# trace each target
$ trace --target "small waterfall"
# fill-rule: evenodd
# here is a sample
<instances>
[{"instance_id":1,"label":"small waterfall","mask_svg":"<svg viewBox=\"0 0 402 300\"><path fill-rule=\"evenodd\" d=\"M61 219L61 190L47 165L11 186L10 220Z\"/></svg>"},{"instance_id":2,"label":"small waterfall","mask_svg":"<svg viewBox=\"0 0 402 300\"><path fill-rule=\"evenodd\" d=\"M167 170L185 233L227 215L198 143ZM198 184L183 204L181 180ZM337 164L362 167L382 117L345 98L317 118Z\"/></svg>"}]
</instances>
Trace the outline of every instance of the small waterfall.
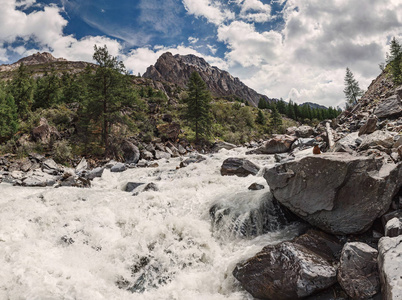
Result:
<instances>
[{"instance_id":1,"label":"small waterfall","mask_svg":"<svg viewBox=\"0 0 402 300\"><path fill-rule=\"evenodd\" d=\"M212 219L212 225L214 232L218 232L225 236L238 236L246 238L253 237L281 229L290 223L293 219L289 212L277 202L269 191L260 190L258 191L250 191L236 194L232 197L226 197L220 199L214 203L209 212Z\"/></svg>"}]
</instances>

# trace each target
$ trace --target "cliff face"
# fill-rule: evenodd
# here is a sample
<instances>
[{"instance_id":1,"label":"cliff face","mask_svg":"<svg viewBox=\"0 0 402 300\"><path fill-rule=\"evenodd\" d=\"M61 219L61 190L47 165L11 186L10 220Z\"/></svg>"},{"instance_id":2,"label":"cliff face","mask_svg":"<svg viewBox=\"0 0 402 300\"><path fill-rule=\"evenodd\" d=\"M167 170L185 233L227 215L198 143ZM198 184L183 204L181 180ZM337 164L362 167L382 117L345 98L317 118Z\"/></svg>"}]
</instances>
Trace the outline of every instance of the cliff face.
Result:
<instances>
[{"instance_id":1,"label":"cliff face","mask_svg":"<svg viewBox=\"0 0 402 300\"><path fill-rule=\"evenodd\" d=\"M267 96L259 94L254 90L248 87L237 78L234 77L227 72L213 66L211 66L202 58L192 55L176 55L174 56L168 52L160 56L155 65L148 67L147 71L143 74L143 77L152 79L158 81L165 81L176 84L181 87L185 88L192 72L197 71L205 82L214 97L235 98L237 97L246 101L253 106L257 106L260 98L270 100Z\"/></svg>"}]
</instances>

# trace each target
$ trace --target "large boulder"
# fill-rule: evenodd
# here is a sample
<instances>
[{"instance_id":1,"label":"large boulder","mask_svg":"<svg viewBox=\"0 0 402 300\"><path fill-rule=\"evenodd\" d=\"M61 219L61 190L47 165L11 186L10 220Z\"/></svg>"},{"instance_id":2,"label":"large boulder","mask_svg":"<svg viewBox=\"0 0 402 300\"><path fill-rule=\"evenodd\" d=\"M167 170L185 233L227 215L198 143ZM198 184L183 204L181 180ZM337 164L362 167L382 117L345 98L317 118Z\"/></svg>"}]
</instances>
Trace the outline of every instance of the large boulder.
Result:
<instances>
[{"instance_id":1,"label":"large boulder","mask_svg":"<svg viewBox=\"0 0 402 300\"><path fill-rule=\"evenodd\" d=\"M260 169L261 168L250 161L246 159L236 158L227 158L223 163L220 171L222 176L226 175L230 175L228 176L235 175L241 177L245 177L251 174L252 175L256 175L259 171Z\"/></svg>"},{"instance_id":2,"label":"large boulder","mask_svg":"<svg viewBox=\"0 0 402 300\"><path fill-rule=\"evenodd\" d=\"M230 150L236 148L237 146L233 144L222 141L218 141L220 142L217 142L213 145L212 150L214 152L218 152L222 149Z\"/></svg>"},{"instance_id":3,"label":"large boulder","mask_svg":"<svg viewBox=\"0 0 402 300\"><path fill-rule=\"evenodd\" d=\"M181 131L181 128L179 124L175 123L170 123L166 124L161 124L157 126L158 131L160 136L165 140L167 140L176 141Z\"/></svg>"},{"instance_id":4,"label":"large boulder","mask_svg":"<svg viewBox=\"0 0 402 300\"><path fill-rule=\"evenodd\" d=\"M346 153L324 153L324 154L301 158L265 169L264 176L275 198L294 213L313 225L318 227L327 232L335 234L350 234L363 232L369 228L375 219L384 214L390 206L393 197L399 190L402 184L402 164L386 164L381 160L368 157L356 157Z\"/></svg>"},{"instance_id":5,"label":"large boulder","mask_svg":"<svg viewBox=\"0 0 402 300\"><path fill-rule=\"evenodd\" d=\"M342 250L338 272L338 282L351 298L356 299L367 299L377 294L380 290L380 282L377 263L377 259L378 251L364 243L358 242L345 243Z\"/></svg>"},{"instance_id":6,"label":"large boulder","mask_svg":"<svg viewBox=\"0 0 402 300\"><path fill-rule=\"evenodd\" d=\"M236 279L240 281L241 285L254 297L259 299L282 300L293 300L302 298L329 287L336 283L336 268L327 258L325 252L315 248L310 248L309 244L302 240L300 241L296 240L293 242L284 242L278 245L265 247L253 257L242 263L237 265L233 272ZM325 244L325 241L321 241L321 238L317 236L317 244Z\"/></svg>"},{"instance_id":7,"label":"large boulder","mask_svg":"<svg viewBox=\"0 0 402 300\"><path fill-rule=\"evenodd\" d=\"M402 252L402 236L390 238L391 237L384 237L380 239L378 246L378 264L380 275L382 290L381 288L383 300L398 300L402 299L402 278L401 274L402 266L402 261L400 257Z\"/></svg>"},{"instance_id":8,"label":"large boulder","mask_svg":"<svg viewBox=\"0 0 402 300\"><path fill-rule=\"evenodd\" d=\"M132 142L125 140L124 140L121 146L126 164L137 164L140 158L140 153L139 148L132 143Z\"/></svg>"},{"instance_id":9,"label":"large boulder","mask_svg":"<svg viewBox=\"0 0 402 300\"><path fill-rule=\"evenodd\" d=\"M401 99L398 95L394 95L390 97L381 102L377 107L374 112L375 115L379 118L397 117L401 115L402 115L402 104Z\"/></svg>"},{"instance_id":10,"label":"large boulder","mask_svg":"<svg viewBox=\"0 0 402 300\"><path fill-rule=\"evenodd\" d=\"M288 152L290 150L293 143L297 138L298 137L286 135L278 135L267 141L264 145L256 149L249 152L251 155L252 153L259 154L272 154Z\"/></svg>"},{"instance_id":11,"label":"large boulder","mask_svg":"<svg viewBox=\"0 0 402 300\"><path fill-rule=\"evenodd\" d=\"M308 138L315 134L314 128L310 127L312 126L303 125L298 127L297 127L295 131L296 136L300 138Z\"/></svg>"},{"instance_id":12,"label":"large boulder","mask_svg":"<svg viewBox=\"0 0 402 300\"><path fill-rule=\"evenodd\" d=\"M392 148L392 147L394 143L394 139L393 137L394 135L389 132L385 131L378 130L364 137L362 142L359 147L359 150L366 150L370 148L371 147L380 146L386 148Z\"/></svg>"},{"instance_id":13,"label":"large boulder","mask_svg":"<svg viewBox=\"0 0 402 300\"><path fill-rule=\"evenodd\" d=\"M366 122L359 130L358 136L359 135L370 134L374 132L376 130L377 126L377 118L375 117L370 117Z\"/></svg>"},{"instance_id":14,"label":"large boulder","mask_svg":"<svg viewBox=\"0 0 402 300\"><path fill-rule=\"evenodd\" d=\"M350 153L357 149L358 144L357 142L359 138L359 134L358 132L354 132L345 136L337 141L336 142L334 146L331 150L331 152L348 152Z\"/></svg>"}]
</instances>

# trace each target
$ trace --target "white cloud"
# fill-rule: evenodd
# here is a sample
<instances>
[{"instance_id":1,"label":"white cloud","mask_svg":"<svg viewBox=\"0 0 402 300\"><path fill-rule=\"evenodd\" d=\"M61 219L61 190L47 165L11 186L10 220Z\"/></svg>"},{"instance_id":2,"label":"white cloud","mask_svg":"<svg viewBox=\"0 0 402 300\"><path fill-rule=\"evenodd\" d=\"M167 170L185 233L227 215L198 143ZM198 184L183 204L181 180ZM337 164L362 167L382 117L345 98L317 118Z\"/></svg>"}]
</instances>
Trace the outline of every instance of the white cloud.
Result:
<instances>
[{"instance_id":1,"label":"white cloud","mask_svg":"<svg viewBox=\"0 0 402 300\"><path fill-rule=\"evenodd\" d=\"M188 40L191 44L194 44L198 42L200 40L197 38L193 37L189 37Z\"/></svg>"},{"instance_id":2,"label":"white cloud","mask_svg":"<svg viewBox=\"0 0 402 300\"><path fill-rule=\"evenodd\" d=\"M227 9L222 8L221 4L217 1L207 0L182 0L183 3L188 13L193 15L197 17L204 17L211 23L218 25L222 23L227 20L231 20L234 19L235 15L234 13Z\"/></svg>"},{"instance_id":3,"label":"white cloud","mask_svg":"<svg viewBox=\"0 0 402 300\"><path fill-rule=\"evenodd\" d=\"M237 2L239 3L237 4L241 6L240 14L240 18L244 19L245 20L253 22L262 23L269 21L271 18L271 6L267 4L265 4L258 0L241 0Z\"/></svg>"}]
</instances>

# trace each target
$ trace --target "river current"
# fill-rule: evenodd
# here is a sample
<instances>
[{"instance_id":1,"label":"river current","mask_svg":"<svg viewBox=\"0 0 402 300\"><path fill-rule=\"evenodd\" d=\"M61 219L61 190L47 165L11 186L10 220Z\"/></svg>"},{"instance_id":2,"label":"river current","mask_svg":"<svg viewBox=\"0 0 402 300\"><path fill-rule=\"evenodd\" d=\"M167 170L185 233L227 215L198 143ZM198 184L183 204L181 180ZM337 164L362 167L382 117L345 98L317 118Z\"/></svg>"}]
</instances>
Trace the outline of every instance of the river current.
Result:
<instances>
[{"instance_id":1,"label":"river current","mask_svg":"<svg viewBox=\"0 0 402 300\"><path fill-rule=\"evenodd\" d=\"M246 157L261 167L274 164L273 156L245 156L246 148L237 148L229 151L222 149L219 153L205 155L207 160L177 169L183 157L158 161L159 168L133 168L121 173L112 173L106 169L101 178L94 179L90 189L70 188L34 188L18 187L3 183L0 186L0 299L54 300L59 299L116 299L155 300L165 299L218 300L225 299L236 300L253 299L236 281L231 273L237 263L254 255L264 246L293 238L299 230L295 224L258 235L244 236L226 221L219 227L211 220L210 209L214 204L229 205L232 211L239 210L242 218L247 218L248 214L269 189L260 172L256 177L220 176L220 167L227 157ZM158 190L142 191L144 184L135 190L136 195L125 191L126 182L154 183ZM265 189L261 191L249 191L248 186L255 182L264 185Z\"/></svg>"}]
</instances>

